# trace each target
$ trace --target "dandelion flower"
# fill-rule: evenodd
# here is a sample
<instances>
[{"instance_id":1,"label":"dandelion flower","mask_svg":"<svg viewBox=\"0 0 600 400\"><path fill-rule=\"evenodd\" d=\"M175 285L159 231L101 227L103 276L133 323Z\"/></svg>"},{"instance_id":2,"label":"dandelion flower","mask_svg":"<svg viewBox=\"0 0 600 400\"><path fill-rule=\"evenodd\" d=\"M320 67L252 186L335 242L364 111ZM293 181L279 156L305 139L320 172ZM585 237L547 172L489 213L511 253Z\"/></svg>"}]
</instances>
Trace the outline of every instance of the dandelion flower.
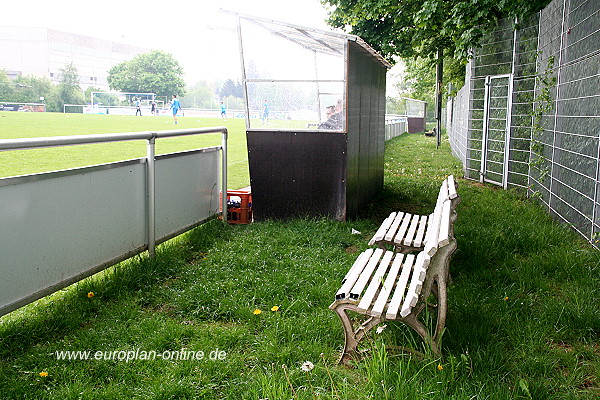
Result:
<instances>
[{"instance_id":1,"label":"dandelion flower","mask_svg":"<svg viewBox=\"0 0 600 400\"><path fill-rule=\"evenodd\" d=\"M255 309L253 312L254 315L258 315L262 313L263 312L259 309Z\"/></svg>"},{"instance_id":2,"label":"dandelion flower","mask_svg":"<svg viewBox=\"0 0 600 400\"><path fill-rule=\"evenodd\" d=\"M302 365L301 367L302 371L306 372L310 372L313 368L314 370L314 365L313 363L309 361L305 361Z\"/></svg>"},{"instance_id":3,"label":"dandelion flower","mask_svg":"<svg viewBox=\"0 0 600 400\"><path fill-rule=\"evenodd\" d=\"M94 295L94 292L88 292L87 297L90 298L94 297L95 293Z\"/></svg>"},{"instance_id":4,"label":"dandelion flower","mask_svg":"<svg viewBox=\"0 0 600 400\"><path fill-rule=\"evenodd\" d=\"M39 376L42 377L47 377L48 375L49 374L45 371L43 371L39 373Z\"/></svg>"},{"instance_id":5,"label":"dandelion flower","mask_svg":"<svg viewBox=\"0 0 600 400\"><path fill-rule=\"evenodd\" d=\"M504 301L506 301L510 298L508 296L504 298Z\"/></svg>"},{"instance_id":6,"label":"dandelion flower","mask_svg":"<svg viewBox=\"0 0 600 400\"><path fill-rule=\"evenodd\" d=\"M274 305L276 306L271 307L271 311L275 312L279 310L279 306Z\"/></svg>"},{"instance_id":7,"label":"dandelion flower","mask_svg":"<svg viewBox=\"0 0 600 400\"><path fill-rule=\"evenodd\" d=\"M378 327L377 326L376 333L379 334L380 334L386 329L387 325L382 325Z\"/></svg>"},{"instance_id":8,"label":"dandelion flower","mask_svg":"<svg viewBox=\"0 0 600 400\"><path fill-rule=\"evenodd\" d=\"M443 369L443 367L440 363L437 367L438 370L442 371Z\"/></svg>"}]
</instances>

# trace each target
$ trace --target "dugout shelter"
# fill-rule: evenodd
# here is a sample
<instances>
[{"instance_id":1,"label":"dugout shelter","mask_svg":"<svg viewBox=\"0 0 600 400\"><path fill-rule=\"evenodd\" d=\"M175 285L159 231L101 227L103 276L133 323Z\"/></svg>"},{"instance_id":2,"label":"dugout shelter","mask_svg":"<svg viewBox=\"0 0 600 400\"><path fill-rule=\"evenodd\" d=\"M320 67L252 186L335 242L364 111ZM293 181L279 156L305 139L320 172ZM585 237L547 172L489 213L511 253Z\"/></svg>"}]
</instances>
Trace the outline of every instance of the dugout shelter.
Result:
<instances>
[{"instance_id":1,"label":"dugout shelter","mask_svg":"<svg viewBox=\"0 0 600 400\"><path fill-rule=\"evenodd\" d=\"M392 66L358 36L325 31L259 18L237 14L243 85L246 108L246 124L250 179L252 190L254 220L260 220L310 216L324 216L339 220L355 215L359 209L373 198L383 185L385 126L385 103L386 71Z\"/></svg>"}]
</instances>

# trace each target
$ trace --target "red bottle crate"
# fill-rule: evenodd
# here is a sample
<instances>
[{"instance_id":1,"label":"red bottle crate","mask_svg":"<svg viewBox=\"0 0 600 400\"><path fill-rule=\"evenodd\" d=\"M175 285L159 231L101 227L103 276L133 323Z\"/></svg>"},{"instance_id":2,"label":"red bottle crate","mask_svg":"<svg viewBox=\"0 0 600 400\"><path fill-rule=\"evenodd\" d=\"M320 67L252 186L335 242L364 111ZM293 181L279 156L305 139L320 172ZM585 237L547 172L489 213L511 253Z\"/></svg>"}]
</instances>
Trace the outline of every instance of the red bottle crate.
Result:
<instances>
[{"instance_id":1,"label":"red bottle crate","mask_svg":"<svg viewBox=\"0 0 600 400\"><path fill-rule=\"evenodd\" d=\"M228 223L233 224L248 224L252 222L252 196L250 191L242 190L227 190L227 213ZM235 205L231 205L233 202L232 197L240 197L239 207Z\"/></svg>"}]
</instances>

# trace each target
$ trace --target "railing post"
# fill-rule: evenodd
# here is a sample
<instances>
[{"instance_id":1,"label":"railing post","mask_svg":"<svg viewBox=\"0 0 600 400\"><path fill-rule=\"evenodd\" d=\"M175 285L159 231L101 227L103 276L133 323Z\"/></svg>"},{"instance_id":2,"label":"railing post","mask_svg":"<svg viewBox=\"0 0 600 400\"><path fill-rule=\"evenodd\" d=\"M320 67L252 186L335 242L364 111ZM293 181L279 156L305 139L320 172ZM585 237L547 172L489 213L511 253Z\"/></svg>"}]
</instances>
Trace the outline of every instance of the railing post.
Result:
<instances>
[{"instance_id":1,"label":"railing post","mask_svg":"<svg viewBox=\"0 0 600 400\"><path fill-rule=\"evenodd\" d=\"M147 168L146 172L147 180L146 190L147 202L147 223L148 245L148 250L150 257L155 257L155 137L156 133L152 133L152 137L147 140Z\"/></svg>"},{"instance_id":2,"label":"railing post","mask_svg":"<svg viewBox=\"0 0 600 400\"><path fill-rule=\"evenodd\" d=\"M224 223L227 224L227 146L228 132L226 127L222 133L222 177L221 181L222 185L222 193L221 197L222 205L221 203L222 211L222 218Z\"/></svg>"}]
</instances>

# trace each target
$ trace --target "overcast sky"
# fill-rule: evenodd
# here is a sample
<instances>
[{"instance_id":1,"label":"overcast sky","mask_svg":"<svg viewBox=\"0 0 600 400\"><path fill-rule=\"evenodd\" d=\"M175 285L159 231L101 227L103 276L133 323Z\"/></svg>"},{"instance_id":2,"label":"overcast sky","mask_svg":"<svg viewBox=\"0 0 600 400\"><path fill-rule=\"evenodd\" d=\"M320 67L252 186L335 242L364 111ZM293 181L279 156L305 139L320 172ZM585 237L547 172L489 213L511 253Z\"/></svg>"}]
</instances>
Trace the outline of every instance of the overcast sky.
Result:
<instances>
[{"instance_id":1,"label":"overcast sky","mask_svg":"<svg viewBox=\"0 0 600 400\"><path fill-rule=\"evenodd\" d=\"M241 79L240 59L233 17L219 12L221 8L242 13L325 30L331 30L325 23L327 12L318 0L226 0L222 1L182 0L157 1L153 0L35 0L19 1L11 0L2 2L0 17L0 26L24 26L43 27L120 42L152 49L164 50L172 54L184 67L187 83L193 83L202 79L227 78Z\"/></svg>"},{"instance_id":2,"label":"overcast sky","mask_svg":"<svg viewBox=\"0 0 600 400\"><path fill-rule=\"evenodd\" d=\"M43 0L11 1L2 2L0 17L0 26L39 26L131 44L153 49L164 50L171 53L181 62L190 81L218 75L240 74L237 36L233 35L233 19L219 12L220 8L312 27L328 29L325 23L326 11L317 0L236 0L216 1L194 0L145 1L141 0ZM225 67L223 57L227 57Z\"/></svg>"}]
</instances>

